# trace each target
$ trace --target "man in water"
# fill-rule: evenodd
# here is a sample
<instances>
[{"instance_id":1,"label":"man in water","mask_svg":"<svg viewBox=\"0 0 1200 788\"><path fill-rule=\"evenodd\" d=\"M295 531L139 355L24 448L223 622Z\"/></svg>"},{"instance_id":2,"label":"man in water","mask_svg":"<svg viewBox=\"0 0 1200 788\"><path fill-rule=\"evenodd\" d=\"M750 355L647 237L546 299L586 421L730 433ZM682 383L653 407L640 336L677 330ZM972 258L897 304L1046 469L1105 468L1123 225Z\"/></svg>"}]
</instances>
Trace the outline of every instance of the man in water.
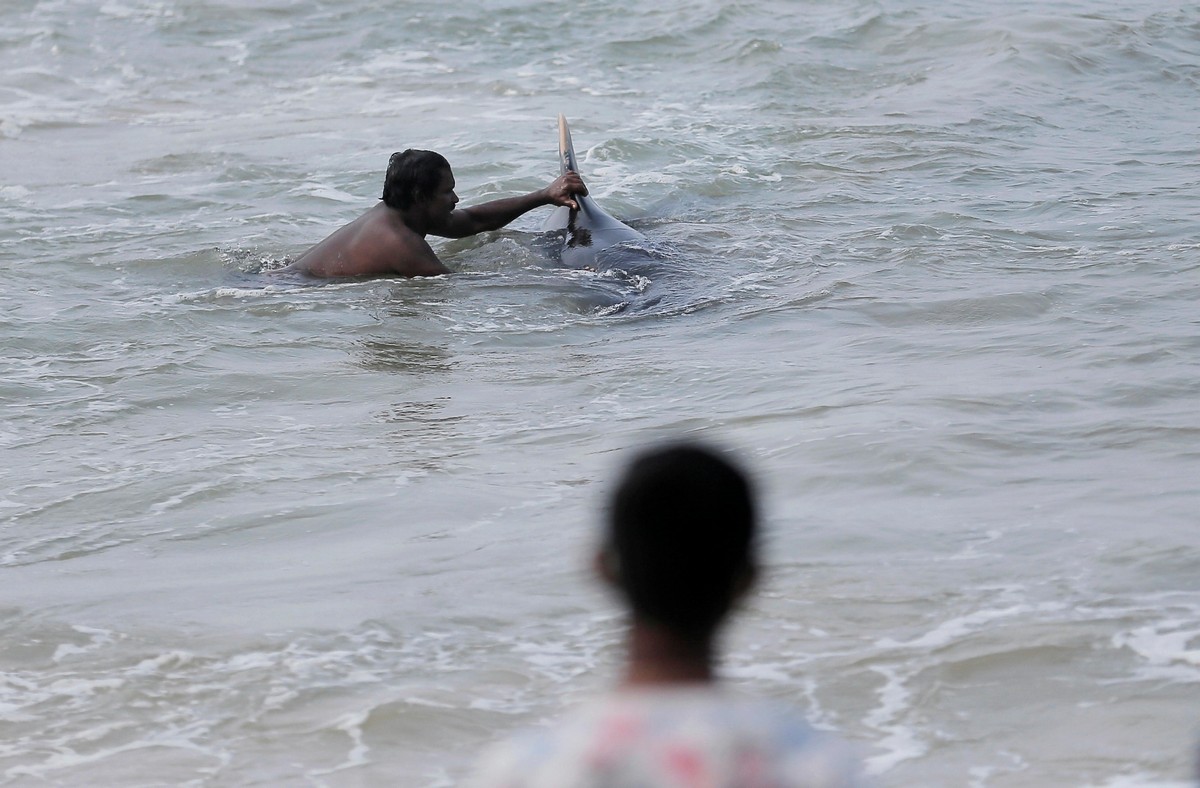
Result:
<instances>
[{"instance_id":1,"label":"man in water","mask_svg":"<svg viewBox=\"0 0 1200 788\"><path fill-rule=\"evenodd\" d=\"M321 278L396 275L409 277L442 275L449 272L425 239L428 233L454 239L501 228L526 212L545 205L578 207L571 195L587 195L587 189L576 172L559 177L545 188L522 196L501 199L464 209L456 209L455 180L448 161L436 152L410 149L390 156L381 202L319 243L282 270Z\"/></svg>"},{"instance_id":2,"label":"man in water","mask_svg":"<svg viewBox=\"0 0 1200 788\"><path fill-rule=\"evenodd\" d=\"M624 675L615 692L583 708L549 730L502 742L484 757L473 788L580 788L590 786L753 788L830 788L862 785L859 766L845 742L814 730L789 706L740 696L721 685L715 675L717 631L741 598L751 589L756 575L756 507L751 487L742 472L721 454L697 445L673 445L647 451L633 461L613 494L604 541L595 563L600 576L615 589L628 616Z\"/></svg>"}]
</instances>

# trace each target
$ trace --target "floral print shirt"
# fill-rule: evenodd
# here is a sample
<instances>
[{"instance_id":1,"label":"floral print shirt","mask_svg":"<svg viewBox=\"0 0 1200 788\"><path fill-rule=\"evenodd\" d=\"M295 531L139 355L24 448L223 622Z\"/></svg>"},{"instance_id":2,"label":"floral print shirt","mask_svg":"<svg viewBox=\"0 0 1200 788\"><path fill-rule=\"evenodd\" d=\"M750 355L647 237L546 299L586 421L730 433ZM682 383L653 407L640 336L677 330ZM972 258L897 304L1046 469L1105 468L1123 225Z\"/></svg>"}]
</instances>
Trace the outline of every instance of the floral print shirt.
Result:
<instances>
[{"instance_id":1,"label":"floral print shirt","mask_svg":"<svg viewBox=\"0 0 1200 788\"><path fill-rule=\"evenodd\" d=\"M486 755L471 788L856 788L863 785L857 760L847 745L832 735L813 730L793 709L778 703L737 697L713 686L700 688L622 691L588 705L550 730L527 734L500 744Z\"/></svg>"}]
</instances>

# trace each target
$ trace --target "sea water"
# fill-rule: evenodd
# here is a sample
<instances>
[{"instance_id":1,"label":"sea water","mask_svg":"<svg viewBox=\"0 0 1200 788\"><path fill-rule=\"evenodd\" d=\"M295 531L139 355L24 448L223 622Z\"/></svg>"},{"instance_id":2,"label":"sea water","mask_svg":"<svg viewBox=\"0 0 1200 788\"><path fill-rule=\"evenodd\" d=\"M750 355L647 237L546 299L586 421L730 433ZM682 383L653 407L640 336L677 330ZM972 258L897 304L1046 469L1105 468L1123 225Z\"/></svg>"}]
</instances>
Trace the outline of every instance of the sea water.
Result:
<instances>
[{"instance_id":1,"label":"sea water","mask_svg":"<svg viewBox=\"0 0 1200 788\"><path fill-rule=\"evenodd\" d=\"M1200 729L1200 224L1197 220L1200 8L1180 2L675 1L499 0L441 5L293 0L8 0L0 19L0 785L457 785L487 742L552 718L612 683L620 666L621 617L588 569L609 482L633 449L667 437L709 440L734 449L759 480L766 518L763 583L727 636L722 673L741 690L787 700L855 743L880 785L1114 786L1190 784ZM556 175L557 113L570 118L585 180L601 204L647 236L648 268L594 272L555 268L537 247L544 208L495 233L435 245L452 276L305 285L269 273L376 202L389 153L409 147L438 149L452 161L464 204L536 190Z\"/></svg>"}]
</instances>

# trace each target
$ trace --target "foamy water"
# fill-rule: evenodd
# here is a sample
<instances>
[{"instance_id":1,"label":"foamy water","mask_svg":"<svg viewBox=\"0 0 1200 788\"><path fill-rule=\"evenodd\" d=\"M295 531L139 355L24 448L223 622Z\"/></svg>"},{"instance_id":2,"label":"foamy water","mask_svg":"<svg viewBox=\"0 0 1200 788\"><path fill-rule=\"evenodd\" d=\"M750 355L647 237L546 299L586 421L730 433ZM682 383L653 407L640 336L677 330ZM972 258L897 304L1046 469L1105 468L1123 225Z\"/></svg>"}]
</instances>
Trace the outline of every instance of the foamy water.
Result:
<instances>
[{"instance_id":1,"label":"foamy water","mask_svg":"<svg viewBox=\"0 0 1200 788\"><path fill-rule=\"evenodd\" d=\"M857 744L881 785L1170 787L1191 784L1200 726L1200 539L1197 535L1200 344L1195 104L1200 78L1200 13L1188 4L791 3L486 3L409 11L359 3L110 0L102 3L27 2L0 10L0 447L6 483L0 490L0 785L456 785L484 743L542 721L609 685L619 663L620 619L586 570L606 486L629 449L664 436L706 437L735 447L760 477L769 524L764 587L729 634L725 675L746 690L792 701ZM598 273L553 268L537 246L541 212L479 238L434 242L453 276L307 286L265 274L373 204L391 151L433 147L451 160L465 204L540 187L556 173L556 113L570 117L584 175L601 204L648 237L637 264Z\"/></svg>"}]
</instances>

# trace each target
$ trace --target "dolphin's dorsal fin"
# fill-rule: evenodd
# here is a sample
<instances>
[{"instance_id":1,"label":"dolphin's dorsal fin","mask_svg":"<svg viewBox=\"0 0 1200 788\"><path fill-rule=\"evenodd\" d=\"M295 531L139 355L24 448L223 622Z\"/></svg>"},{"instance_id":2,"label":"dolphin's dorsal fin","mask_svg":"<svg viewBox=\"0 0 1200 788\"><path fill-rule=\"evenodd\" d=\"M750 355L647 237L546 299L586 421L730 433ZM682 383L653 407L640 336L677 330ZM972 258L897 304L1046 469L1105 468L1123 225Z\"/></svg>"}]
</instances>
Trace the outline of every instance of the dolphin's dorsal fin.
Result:
<instances>
[{"instance_id":1,"label":"dolphin's dorsal fin","mask_svg":"<svg viewBox=\"0 0 1200 788\"><path fill-rule=\"evenodd\" d=\"M558 118L559 130L559 142L560 174L565 174L569 171L579 172L569 126L564 115L560 113Z\"/></svg>"},{"instance_id":2,"label":"dolphin's dorsal fin","mask_svg":"<svg viewBox=\"0 0 1200 788\"><path fill-rule=\"evenodd\" d=\"M543 226L544 232L562 232L562 245L559 250L559 256L562 262L570 267L579 268L594 265L596 261L596 253L610 246L644 238L641 234L609 215L589 195L575 194L577 209L560 206L547 218ZM569 127L564 115L559 113L559 157L561 175L571 171L578 173L577 162Z\"/></svg>"}]
</instances>

